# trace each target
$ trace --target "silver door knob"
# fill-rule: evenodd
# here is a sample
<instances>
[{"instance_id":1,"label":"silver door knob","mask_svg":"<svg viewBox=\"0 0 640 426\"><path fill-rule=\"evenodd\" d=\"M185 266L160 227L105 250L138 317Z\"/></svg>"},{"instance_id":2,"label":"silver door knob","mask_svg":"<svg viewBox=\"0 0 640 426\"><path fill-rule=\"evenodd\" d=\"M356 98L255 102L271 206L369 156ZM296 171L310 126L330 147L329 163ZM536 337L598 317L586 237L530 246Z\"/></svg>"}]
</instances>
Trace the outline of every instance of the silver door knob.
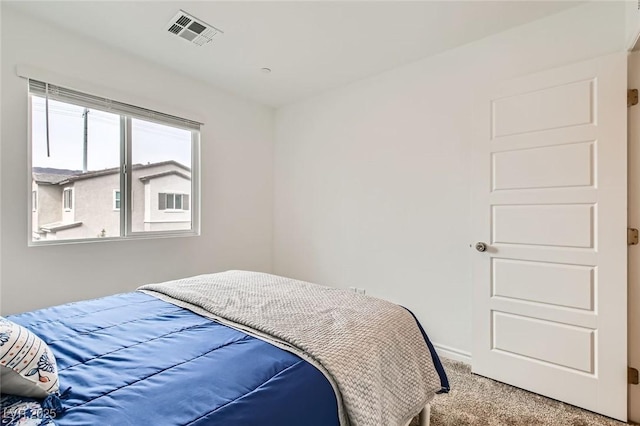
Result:
<instances>
[{"instance_id":1,"label":"silver door knob","mask_svg":"<svg viewBox=\"0 0 640 426\"><path fill-rule=\"evenodd\" d=\"M483 242L477 242L475 246L475 249L480 252L485 252L487 249L487 245Z\"/></svg>"}]
</instances>

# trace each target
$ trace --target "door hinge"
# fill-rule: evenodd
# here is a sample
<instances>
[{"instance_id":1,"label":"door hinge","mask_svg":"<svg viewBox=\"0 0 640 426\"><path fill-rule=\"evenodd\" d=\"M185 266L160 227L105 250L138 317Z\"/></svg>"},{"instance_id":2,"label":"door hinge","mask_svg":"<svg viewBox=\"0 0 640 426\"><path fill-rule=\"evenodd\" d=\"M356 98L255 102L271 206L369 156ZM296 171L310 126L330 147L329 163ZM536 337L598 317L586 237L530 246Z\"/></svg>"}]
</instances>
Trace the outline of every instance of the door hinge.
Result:
<instances>
[{"instance_id":1,"label":"door hinge","mask_svg":"<svg viewBox=\"0 0 640 426\"><path fill-rule=\"evenodd\" d=\"M640 384L639 376L639 372L637 368L628 367L628 384L631 384L636 385Z\"/></svg>"},{"instance_id":2,"label":"door hinge","mask_svg":"<svg viewBox=\"0 0 640 426\"><path fill-rule=\"evenodd\" d=\"M632 228L628 228L627 241L629 246L630 245L637 245L639 242L639 233L638 229Z\"/></svg>"},{"instance_id":3,"label":"door hinge","mask_svg":"<svg viewBox=\"0 0 640 426\"><path fill-rule=\"evenodd\" d=\"M638 89L629 89L627 93L627 106L630 107L638 104Z\"/></svg>"}]
</instances>

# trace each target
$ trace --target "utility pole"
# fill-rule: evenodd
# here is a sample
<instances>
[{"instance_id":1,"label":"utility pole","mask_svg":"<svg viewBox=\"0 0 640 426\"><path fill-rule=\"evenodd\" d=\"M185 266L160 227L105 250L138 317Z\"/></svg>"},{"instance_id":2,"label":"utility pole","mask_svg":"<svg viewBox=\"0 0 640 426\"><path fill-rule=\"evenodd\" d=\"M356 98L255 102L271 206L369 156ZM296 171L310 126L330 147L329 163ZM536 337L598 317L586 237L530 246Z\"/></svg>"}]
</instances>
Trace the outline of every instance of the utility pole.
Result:
<instances>
[{"instance_id":1,"label":"utility pole","mask_svg":"<svg viewBox=\"0 0 640 426\"><path fill-rule=\"evenodd\" d=\"M83 151L83 172L88 172L88 119L89 109L85 108L83 114L84 124L84 128Z\"/></svg>"}]
</instances>

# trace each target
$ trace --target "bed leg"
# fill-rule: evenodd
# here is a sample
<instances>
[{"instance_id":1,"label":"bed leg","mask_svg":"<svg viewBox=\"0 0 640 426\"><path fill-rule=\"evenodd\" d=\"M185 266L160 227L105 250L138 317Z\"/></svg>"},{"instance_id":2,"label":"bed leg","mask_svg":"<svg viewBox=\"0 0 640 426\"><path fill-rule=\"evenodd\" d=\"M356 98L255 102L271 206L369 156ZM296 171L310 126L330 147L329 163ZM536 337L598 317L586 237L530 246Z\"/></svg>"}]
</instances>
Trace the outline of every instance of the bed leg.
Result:
<instances>
[{"instance_id":1,"label":"bed leg","mask_svg":"<svg viewBox=\"0 0 640 426\"><path fill-rule=\"evenodd\" d=\"M424 409L420 412L419 417L419 425L422 426L429 426L430 424L430 404L427 404Z\"/></svg>"}]
</instances>

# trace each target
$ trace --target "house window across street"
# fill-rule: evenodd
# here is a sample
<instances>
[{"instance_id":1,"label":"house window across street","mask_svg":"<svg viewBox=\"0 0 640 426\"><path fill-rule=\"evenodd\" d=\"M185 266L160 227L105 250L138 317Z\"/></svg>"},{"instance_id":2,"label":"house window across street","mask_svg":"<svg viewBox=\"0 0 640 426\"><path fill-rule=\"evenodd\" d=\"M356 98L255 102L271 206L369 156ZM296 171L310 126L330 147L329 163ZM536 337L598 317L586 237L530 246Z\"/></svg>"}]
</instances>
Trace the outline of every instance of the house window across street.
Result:
<instances>
[{"instance_id":1,"label":"house window across street","mask_svg":"<svg viewBox=\"0 0 640 426\"><path fill-rule=\"evenodd\" d=\"M114 194L113 201L113 209L116 210L120 210L121 204L121 194L119 190L114 190L113 193Z\"/></svg>"},{"instance_id":2,"label":"house window across street","mask_svg":"<svg viewBox=\"0 0 640 426\"><path fill-rule=\"evenodd\" d=\"M69 211L73 209L73 189L71 188L65 188L63 192L63 207L65 211Z\"/></svg>"},{"instance_id":3,"label":"house window across street","mask_svg":"<svg viewBox=\"0 0 640 426\"><path fill-rule=\"evenodd\" d=\"M158 200L158 206L159 210L163 210L167 211L174 210L180 210L185 211L189 210L189 194L165 193L159 193Z\"/></svg>"},{"instance_id":4,"label":"house window across street","mask_svg":"<svg viewBox=\"0 0 640 426\"><path fill-rule=\"evenodd\" d=\"M199 149L200 123L35 80L29 80L29 97L31 184L31 209L38 214L29 214L30 225L30 245L88 240L120 239L194 235L199 235Z\"/></svg>"}]
</instances>

